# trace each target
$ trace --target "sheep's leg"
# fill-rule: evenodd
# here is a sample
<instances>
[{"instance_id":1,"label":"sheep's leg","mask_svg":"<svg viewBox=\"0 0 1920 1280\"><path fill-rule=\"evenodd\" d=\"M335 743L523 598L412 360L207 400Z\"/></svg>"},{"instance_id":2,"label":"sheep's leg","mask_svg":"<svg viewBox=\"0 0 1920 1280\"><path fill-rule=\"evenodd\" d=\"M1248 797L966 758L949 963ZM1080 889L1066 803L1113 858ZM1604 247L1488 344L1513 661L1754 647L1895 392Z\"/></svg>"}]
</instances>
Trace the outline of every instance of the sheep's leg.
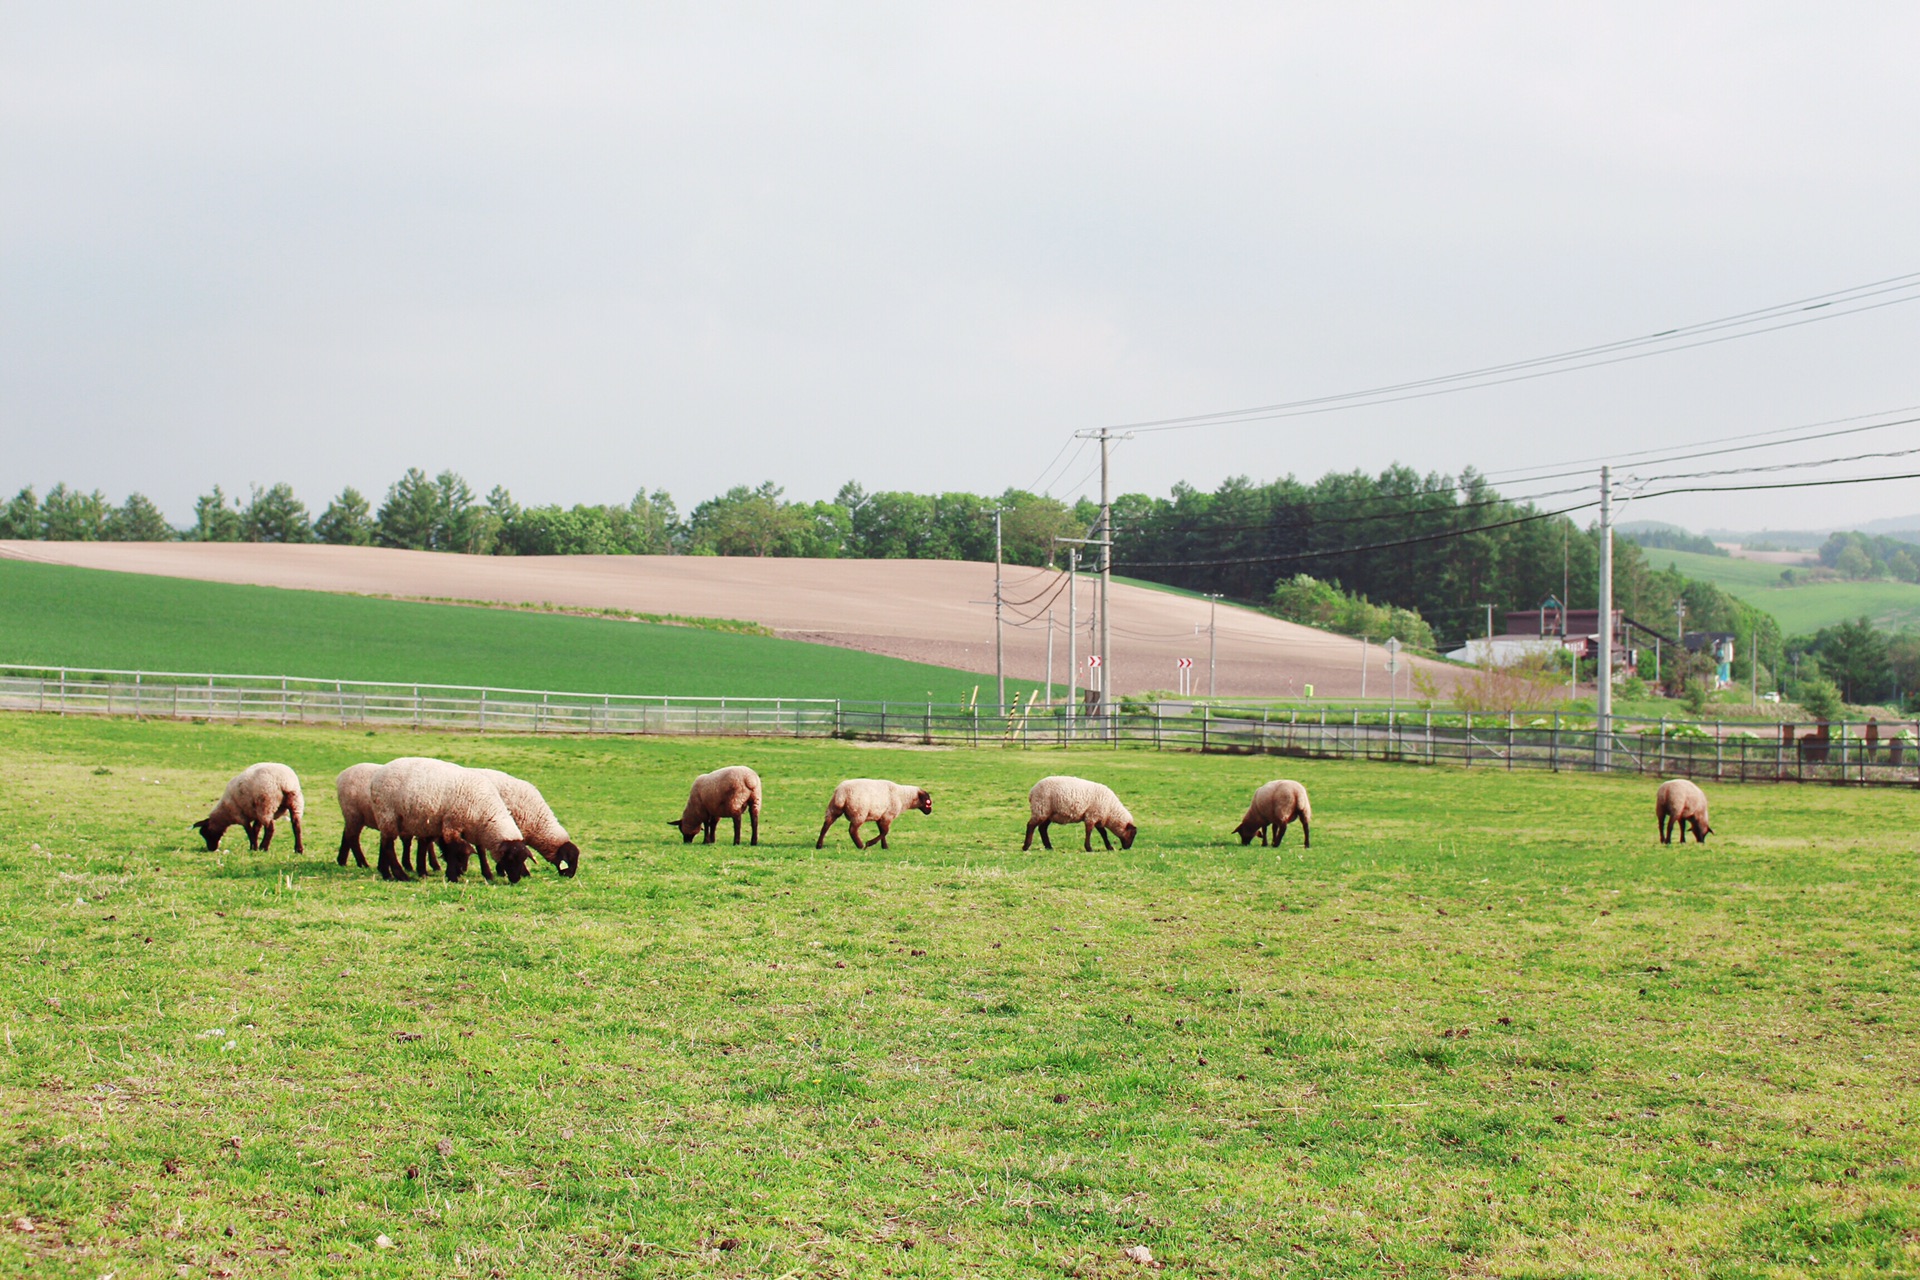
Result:
<instances>
[{"instance_id":1,"label":"sheep's leg","mask_svg":"<svg viewBox=\"0 0 1920 1280\"><path fill-rule=\"evenodd\" d=\"M289 810L289 820L294 834L296 855L304 855L304 844L301 820L298 814L293 813Z\"/></svg>"},{"instance_id":2,"label":"sheep's leg","mask_svg":"<svg viewBox=\"0 0 1920 1280\"><path fill-rule=\"evenodd\" d=\"M248 838L249 850L254 851L259 851L259 824L251 821L242 824Z\"/></svg>"},{"instance_id":3,"label":"sheep's leg","mask_svg":"<svg viewBox=\"0 0 1920 1280\"><path fill-rule=\"evenodd\" d=\"M433 840L422 840L421 848L430 869L437 871L441 869L441 861L438 855Z\"/></svg>"},{"instance_id":4,"label":"sheep's leg","mask_svg":"<svg viewBox=\"0 0 1920 1280\"><path fill-rule=\"evenodd\" d=\"M1089 820L1084 823L1083 847L1084 851L1091 852L1091 839L1094 829L1093 821Z\"/></svg>"},{"instance_id":5,"label":"sheep's leg","mask_svg":"<svg viewBox=\"0 0 1920 1280\"><path fill-rule=\"evenodd\" d=\"M1666 814L1658 812L1656 816L1660 843L1664 845L1670 843L1670 836Z\"/></svg>"},{"instance_id":6,"label":"sheep's leg","mask_svg":"<svg viewBox=\"0 0 1920 1280\"><path fill-rule=\"evenodd\" d=\"M368 865L362 848L361 837L364 828L356 828L351 839L351 850L359 867L363 869L367 869ZM340 861L341 865L345 866L345 851L343 850Z\"/></svg>"},{"instance_id":7,"label":"sheep's leg","mask_svg":"<svg viewBox=\"0 0 1920 1280\"><path fill-rule=\"evenodd\" d=\"M470 862L471 848L457 841L444 845L445 860L445 874L448 882L459 882L464 875Z\"/></svg>"},{"instance_id":8,"label":"sheep's leg","mask_svg":"<svg viewBox=\"0 0 1920 1280\"><path fill-rule=\"evenodd\" d=\"M1036 828L1041 824L1036 820L1030 820L1026 828L1025 837L1021 851L1026 851L1030 850L1032 841Z\"/></svg>"},{"instance_id":9,"label":"sheep's leg","mask_svg":"<svg viewBox=\"0 0 1920 1280\"><path fill-rule=\"evenodd\" d=\"M1110 852L1113 847L1108 831L1104 825L1100 825L1095 828L1101 836L1104 848ZM1089 852L1090 850L1090 837L1089 839Z\"/></svg>"},{"instance_id":10,"label":"sheep's leg","mask_svg":"<svg viewBox=\"0 0 1920 1280\"><path fill-rule=\"evenodd\" d=\"M275 828L275 822L270 819L261 827L262 837L259 847L260 851L264 852L269 851Z\"/></svg>"},{"instance_id":11,"label":"sheep's leg","mask_svg":"<svg viewBox=\"0 0 1920 1280\"><path fill-rule=\"evenodd\" d=\"M879 831L879 842L882 849L888 849L888 835L890 830L891 820L884 817L875 820Z\"/></svg>"},{"instance_id":12,"label":"sheep's leg","mask_svg":"<svg viewBox=\"0 0 1920 1280\"><path fill-rule=\"evenodd\" d=\"M395 851L395 838L383 831L379 853L380 878L393 881L406 881L412 878L406 871Z\"/></svg>"},{"instance_id":13,"label":"sheep's leg","mask_svg":"<svg viewBox=\"0 0 1920 1280\"><path fill-rule=\"evenodd\" d=\"M349 852L358 852L358 839L360 828L350 824L342 831L338 852L337 862L342 868L346 865ZM361 866L366 866L363 855L360 861Z\"/></svg>"},{"instance_id":14,"label":"sheep's leg","mask_svg":"<svg viewBox=\"0 0 1920 1280\"><path fill-rule=\"evenodd\" d=\"M742 814L736 813L731 817L734 838L733 843L737 846L741 841L742 826L741 823Z\"/></svg>"},{"instance_id":15,"label":"sheep's leg","mask_svg":"<svg viewBox=\"0 0 1920 1280\"><path fill-rule=\"evenodd\" d=\"M1276 820L1273 824L1274 833L1271 843L1272 847L1277 847L1283 842L1289 823L1283 820Z\"/></svg>"},{"instance_id":16,"label":"sheep's leg","mask_svg":"<svg viewBox=\"0 0 1920 1280\"><path fill-rule=\"evenodd\" d=\"M867 843L863 841L860 832L860 823L853 821L850 816L848 823L851 839L857 849L865 850Z\"/></svg>"},{"instance_id":17,"label":"sheep's leg","mask_svg":"<svg viewBox=\"0 0 1920 1280\"><path fill-rule=\"evenodd\" d=\"M718 818L708 818L703 821L703 844L715 844Z\"/></svg>"},{"instance_id":18,"label":"sheep's leg","mask_svg":"<svg viewBox=\"0 0 1920 1280\"><path fill-rule=\"evenodd\" d=\"M1303 840L1303 846L1309 850L1311 846L1310 839L1310 819L1303 813L1298 819L1302 828Z\"/></svg>"},{"instance_id":19,"label":"sheep's leg","mask_svg":"<svg viewBox=\"0 0 1920 1280\"><path fill-rule=\"evenodd\" d=\"M824 848L824 841L828 832L834 824L842 815L842 811L830 804L816 844L816 849Z\"/></svg>"},{"instance_id":20,"label":"sheep's leg","mask_svg":"<svg viewBox=\"0 0 1920 1280\"><path fill-rule=\"evenodd\" d=\"M486 849L481 845L476 844L472 846L484 879L492 883L495 879L494 871L489 861Z\"/></svg>"},{"instance_id":21,"label":"sheep's leg","mask_svg":"<svg viewBox=\"0 0 1920 1280\"><path fill-rule=\"evenodd\" d=\"M756 802L750 805L749 811L751 826L751 844L756 847L758 843L758 831L760 812L760 805Z\"/></svg>"}]
</instances>

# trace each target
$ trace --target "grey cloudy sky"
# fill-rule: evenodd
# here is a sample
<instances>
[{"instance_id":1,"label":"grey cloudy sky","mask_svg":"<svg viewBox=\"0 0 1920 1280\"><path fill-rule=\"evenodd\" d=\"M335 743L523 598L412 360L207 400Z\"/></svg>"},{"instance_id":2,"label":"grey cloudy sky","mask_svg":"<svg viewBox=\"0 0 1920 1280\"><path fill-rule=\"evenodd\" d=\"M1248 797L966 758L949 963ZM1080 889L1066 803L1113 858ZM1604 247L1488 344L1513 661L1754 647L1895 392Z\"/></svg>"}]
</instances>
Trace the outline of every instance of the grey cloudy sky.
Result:
<instances>
[{"instance_id":1,"label":"grey cloudy sky","mask_svg":"<svg viewBox=\"0 0 1920 1280\"><path fill-rule=\"evenodd\" d=\"M406 466L458 469L480 490L504 482L521 501L620 501L640 486L669 488L684 507L732 484L774 479L793 497L828 497L840 485L990 491L1033 483L1074 429L1336 392L1608 341L1920 269L1920 8L1885 5L1370 6L1366 5L246 5L38 3L0 12L0 482L145 490L178 520L207 485L289 480L316 512L345 483L377 493ZM1326 416L1138 438L1114 453L1121 490L1386 464L1497 470L1920 404L1920 302L1719 346L1487 391ZM1920 512L1918 480L1858 489L1646 503L1629 516L1779 528ZM1059 475L1058 493L1088 492L1088 454ZM1911 426L1878 434L1882 449L1920 445Z\"/></svg>"}]
</instances>

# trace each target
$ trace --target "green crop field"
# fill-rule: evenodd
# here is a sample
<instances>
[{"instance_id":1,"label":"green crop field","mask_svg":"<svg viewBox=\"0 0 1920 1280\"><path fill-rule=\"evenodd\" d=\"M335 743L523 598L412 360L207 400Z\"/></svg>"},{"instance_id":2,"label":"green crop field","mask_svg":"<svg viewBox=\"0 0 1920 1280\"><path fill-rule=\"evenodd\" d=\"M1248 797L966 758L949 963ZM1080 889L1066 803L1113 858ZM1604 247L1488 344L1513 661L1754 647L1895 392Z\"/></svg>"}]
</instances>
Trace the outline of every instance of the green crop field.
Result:
<instances>
[{"instance_id":1,"label":"green crop field","mask_svg":"<svg viewBox=\"0 0 1920 1280\"><path fill-rule=\"evenodd\" d=\"M605 619L215 583L0 560L0 661L105 668L302 676L615 693L965 701L983 676L850 650L764 636Z\"/></svg>"},{"instance_id":2,"label":"green crop field","mask_svg":"<svg viewBox=\"0 0 1920 1280\"><path fill-rule=\"evenodd\" d=\"M1781 566L1752 561L1659 549L1645 551L1648 562L1658 568L1675 567L1689 577L1715 583L1734 596L1766 610L1776 618L1787 636L1801 635L1864 616L1883 628L1896 629L1920 625L1920 585L1891 581L1855 582L1821 582L1803 586L1781 587Z\"/></svg>"},{"instance_id":3,"label":"green crop field","mask_svg":"<svg viewBox=\"0 0 1920 1280\"><path fill-rule=\"evenodd\" d=\"M1714 787L1709 845L1656 845L1650 781L1130 752L926 751L805 742L486 739L11 715L0 717L0 935L4 935L0 1273L144 1276L1117 1276L1147 1273L1122 1251L1144 1246L1168 1273L1198 1276L1864 1276L1920 1272L1917 795L1827 788ZM412 752L504 767L539 782L586 852L576 880L388 884L335 864L331 774L349 762ZM307 778L309 848L206 853L190 829L238 766L284 759ZM1019 850L1028 785L1054 770L1109 780L1143 829L1132 851ZM690 774L731 760L754 764L766 780L765 844L685 847L668 829ZM934 813L904 815L889 852L812 845L829 787L847 775L888 775L931 787ZM1243 848L1226 836L1253 784L1280 772L1303 779L1316 799L1313 847Z\"/></svg>"}]
</instances>

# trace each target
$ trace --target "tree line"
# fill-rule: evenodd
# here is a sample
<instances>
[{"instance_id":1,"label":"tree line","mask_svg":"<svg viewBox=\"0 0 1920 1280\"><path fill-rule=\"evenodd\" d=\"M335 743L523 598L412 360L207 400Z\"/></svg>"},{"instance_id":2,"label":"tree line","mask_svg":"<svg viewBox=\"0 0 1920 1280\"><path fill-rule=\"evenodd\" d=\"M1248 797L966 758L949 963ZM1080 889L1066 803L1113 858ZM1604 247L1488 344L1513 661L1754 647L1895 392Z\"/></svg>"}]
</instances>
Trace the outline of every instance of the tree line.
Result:
<instances>
[{"instance_id":1,"label":"tree line","mask_svg":"<svg viewBox=\"0 0 1920 1280\"><path fill-rule=\"evenodd\" d=\"M1000 510L1005 559L1015 564L1045 565L1058 536L1082 536L1093 518L1090 507L1010 488L995 498L969 493L868 492L850 481L830 501L792 502L777 485L740 486L702 502L683 518L669 492L641 489L629 503L522 506L500 485L481 498L461 475L448 469L432 477L415 467L390 485L377 506L357 488L345 487L316 518L288 484L255 485L245 500L214 487L196 500L191 523L175 529L149 499L136 492L117 508L99 491L88 493L58 484L42 498L27 486L0 509L0 539L322 543L500 555L659 554L992 560L994 553L994 511Z\"/></svg>"},{"instance_id":2,"label":"tree line","mask_svg":"<svg viewBox=\"0 0 1920 1280\"><path fill-rule=\"evenodd\" d=\"M1208 492L1182 482L1166 497L1126 494L1114 501L1116 572L1223 597L1352 634L1448 650L1483 632L1489 602L1501 631L1506 610L1536 608L1551 596L1576 609L1597 607L1598 526L1504 497L1471 468L1456 477L1392 466L1376 474L1338 471L1307 483L1290 476L1264 483L1234 476ZM115 507L102 496L57 485L42 499L26 488L0 509L0 538L317 542L498 555L674 554L991 560L994 549L993 510L1000 508L1005 559L1026 566L1065 562L1056 538L1088 538L1097 532L1098 506L1010 489L1001 494L870 492L850 481L829 501L795 502L773 483L736 486L681 515L669 492L641 489L627 504L522 506L500 485L482 497L451 469L432 477L415 467L388 486L379 504L348 486L315 518L289 485L254 486L244 501L215 487L196 501L192 523L177 530L139 493ZM1845 643L1806 636L1789 647L1773 617L1712 585L1655 565L1658 555L1619 537L1614 552L1614 600L1629 617L1671 636L1676 605L1685 602L1686 628L1736 635L1735 678L1745 683L1757 656L1767 684L1777 671L1791 690L1790 653L1801 654L1801 669L1867 670ZM1899 571L1898 545L1841 537L1830 554L1855 569L1853 549ZM1898 666L1881 665L1874 676L1846 677L1848 689L1910 693L1918 687ZM1879 632L1886 653L1900 652L1894 637Z\"/></svg>"}]
</instances>

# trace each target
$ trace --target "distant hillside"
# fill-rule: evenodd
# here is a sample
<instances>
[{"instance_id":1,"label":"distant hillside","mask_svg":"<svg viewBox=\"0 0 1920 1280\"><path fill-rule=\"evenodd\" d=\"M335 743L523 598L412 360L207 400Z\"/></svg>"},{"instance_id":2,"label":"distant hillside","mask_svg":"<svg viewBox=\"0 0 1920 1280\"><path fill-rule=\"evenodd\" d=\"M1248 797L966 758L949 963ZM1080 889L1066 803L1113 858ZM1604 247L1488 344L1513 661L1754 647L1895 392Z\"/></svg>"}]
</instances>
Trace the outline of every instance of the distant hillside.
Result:
<instances>
[{"instance_id":1,"label":"distant hillside","mask_svg":"<svg viewBox=\"0 0 1920 1280\"><path fill-rule=\"evenodd\" d=\"M1663 568L1670 564L1685 575L1714 583L1730 594L1774 615L1786 636L1806 634L1864 615L1881 627L1895 630L1920 625L1920 585L1898 582L1824 582L1783 587L1781 567L1754 561L1676 551L1647 551L1648 563Z\"/></svg>"}]
</instances>

